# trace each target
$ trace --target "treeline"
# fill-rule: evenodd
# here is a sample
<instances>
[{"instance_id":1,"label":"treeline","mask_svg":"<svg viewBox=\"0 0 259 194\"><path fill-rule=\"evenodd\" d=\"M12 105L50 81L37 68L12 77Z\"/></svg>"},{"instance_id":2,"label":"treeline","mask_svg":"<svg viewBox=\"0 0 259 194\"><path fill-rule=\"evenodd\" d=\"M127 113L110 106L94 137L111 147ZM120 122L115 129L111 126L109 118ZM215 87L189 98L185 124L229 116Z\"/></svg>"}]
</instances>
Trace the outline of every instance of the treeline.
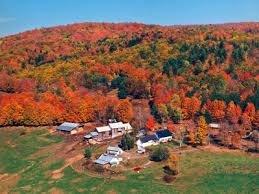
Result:
<instances>
[{"instance_id":1,"label":"treeline","mask_svg":"<svg viewBox=\"0 0 259 194\"><path fill-rule=\"evenodd\" d=\"M0 126L26 125L27 126L54 125L59 124L65 121L85 123L86 122L96 121L105 122L110 118L116 118L121 121L127 122L131 120L133 116L132 104L127 99L123 100L120 100L114 97L107 97L96 94L91 94L84 90L73 91L64 84L60 87L60 94L56 95L50 92L45 92L40 94L36 94L29 92L24 92L12 94L2 94L0 100L0 109L1 113L0 118Z\"/></svg>"}]
</instances>

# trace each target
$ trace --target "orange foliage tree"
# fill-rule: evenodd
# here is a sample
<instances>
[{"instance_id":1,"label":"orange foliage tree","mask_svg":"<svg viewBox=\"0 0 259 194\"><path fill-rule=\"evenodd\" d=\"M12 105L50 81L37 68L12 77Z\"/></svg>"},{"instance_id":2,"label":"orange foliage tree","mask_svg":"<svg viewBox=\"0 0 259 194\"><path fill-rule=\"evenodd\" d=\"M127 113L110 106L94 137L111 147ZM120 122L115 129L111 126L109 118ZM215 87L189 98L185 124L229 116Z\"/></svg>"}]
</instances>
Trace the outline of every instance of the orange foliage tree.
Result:
<instances>
[{"instance_id":1,"label":"orange foliage tree","mask_svg":"<svg viewBox=\"0 0 259 194\"><path fill-rule=\"evenodd\" d=\"M196 97L188 98L190 97L185 97L182 102L182 111L184 119L189 119L194 117L192 116L196 115L194 114L199 111L201 103L200 100Z\"/></svg>"},{"instance_id":2,"label":"orange foliage tree","mask_svg":"<svg viewBox=\"0 0 259 194\"><path fill-rule=\"evenodd\" d=\"M224 119L225 115L225 110L226 106L224 101L218 100L210 101L210 100L206 103L205 108L210 114L214 120L220 120Z\"/></svg>"},{"instance_id":3,"label":"orange foliage tree","mask_svg":"<svg viewBox=\"0 0 259 194\"><path fill-rule=\"evenodd\" d=\"M248 115L248 114L243 113L241 116L241 120L243 128L243 129L248 130L252 129L251 128L251 124L252 124L249 116Z\"/></svg>"},{"instance_id":4,"label":"orange foliage tree","mask_svg":"<svg viewBox=\"0 0 259 194\"><path fill-rule=\"evenodd\" d=\"M253 103L248 103L245 109L243 114L246 114L252 123L252 121L253 121L255 117L256 111L255 107Z\"/></svg>"},{"instance_id":5,"label":"orange foliage tree","mask_svg":"<svg viewBox=\"0 0 259 194\"><path fill-rule=\"evenodd\" d=\"M228 104L226 111L226 116L229 122L233 124L237 124L240 118L242 110L241 112L241 108L232 101Z\"/></svg>"},{"instance_id":6,"label":"orange foliage tree","mask_svg":"<svg viewBox=\"0 0 259 194\"><path fill-rule=\"evenodd\" d=\"M0 125L4 126L5 125L19 125L21 122L23 118L23 110L22 106L18 103L14 101L11 103L9 103L4 106L3 105L0 109L1 113L0 120Z\"/></svg>"},{"instance_id":7,"label":"orange foliage tree","mask_svg":"<svg viewBox=\"0 0 259 194\"><path fill-rule=\"evenodd\" d=\"M131 102L127 99L123 100L121 100L115 108L116 114L116 118L120 121L124 122L128 122L132 120L133 116L133 110Z\"/></svg>"}]
</instances>

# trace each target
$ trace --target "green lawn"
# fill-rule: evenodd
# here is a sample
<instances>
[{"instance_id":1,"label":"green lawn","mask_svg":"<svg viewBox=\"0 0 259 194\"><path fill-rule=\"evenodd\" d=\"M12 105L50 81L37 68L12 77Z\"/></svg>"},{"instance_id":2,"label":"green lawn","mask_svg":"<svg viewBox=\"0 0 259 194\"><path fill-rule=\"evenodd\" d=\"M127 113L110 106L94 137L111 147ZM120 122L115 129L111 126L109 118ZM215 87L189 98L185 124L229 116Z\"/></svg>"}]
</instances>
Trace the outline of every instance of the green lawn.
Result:
<instances>
[{"instance_id":1,"label":"green lawn","mask_svg":"<svg viewBox=\"0 0 259 194\"><path fill-rule=\"evenodd\" d=\"M183 153L181 156L181 173L174 182L170 185L165 184L161 179L163 175L162 164L158 163L142 171L138 174L132 171L125 173L126 179L120 180L112 180L105 178L93 178L84 173L80 174L74 171L71 167L67 167L64 171L64 176L56 180L51 178L50 172L63 166L64 160L55 160L45 165L42 161L50 156L52 152L36 157L29 157L34 153L44 147L53 145L62 141L61 137L48 135L44 129L28 133L24 135L20 136L20 130L12 130L0 129L0 174L8 173L10 175L18 173L19 178L8 192L29 193L50 193L54 189L62 191L66 193L163 193L259 193L259 158L254 157L239 153L215 153L198 151L190 153ZM0 180L0 188L2 183Z\"/></svg>"}]
</instances>

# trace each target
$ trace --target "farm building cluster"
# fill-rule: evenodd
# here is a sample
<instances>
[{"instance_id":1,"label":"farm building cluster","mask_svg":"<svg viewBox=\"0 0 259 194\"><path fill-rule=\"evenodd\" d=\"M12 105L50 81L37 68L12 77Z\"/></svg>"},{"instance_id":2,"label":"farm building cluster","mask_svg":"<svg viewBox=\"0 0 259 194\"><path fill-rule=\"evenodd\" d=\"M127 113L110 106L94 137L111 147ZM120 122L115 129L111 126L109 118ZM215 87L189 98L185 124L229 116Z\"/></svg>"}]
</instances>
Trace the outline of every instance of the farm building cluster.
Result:
<instances>
[{"instance_id":1,"label":"farm building cluster","mask_svg":"<svg viewBox=\"0 0 259 194\"><path fill-rule=\"evenodd\" d=\"M84 135L84 140L92 144L96 144L94 143L100 142L122 136L128 133L132 133L133 129L130 123L117 122L115 119L109 119L108 125L96 127L90 132ZM164 130L159 130L151 134L147 134L145 130L140 130L137 136L136 136L138 140L134 143L137 145L137 153L144 153L146 147L151 146L157 145L162 142L164 143L172 140L173 134L167 129L162 129ZM123 151L120 147L116 146L108 146L107 151L94 161L97 164L104 165L104 166L108 165L113 166L118 165L122 161L122 157L120 157ZM83 126L78 123L73 123L65 122L56 128L58 129L56 130L71 134L76 134L83 131Z\"/></svg>"}]
</instances>

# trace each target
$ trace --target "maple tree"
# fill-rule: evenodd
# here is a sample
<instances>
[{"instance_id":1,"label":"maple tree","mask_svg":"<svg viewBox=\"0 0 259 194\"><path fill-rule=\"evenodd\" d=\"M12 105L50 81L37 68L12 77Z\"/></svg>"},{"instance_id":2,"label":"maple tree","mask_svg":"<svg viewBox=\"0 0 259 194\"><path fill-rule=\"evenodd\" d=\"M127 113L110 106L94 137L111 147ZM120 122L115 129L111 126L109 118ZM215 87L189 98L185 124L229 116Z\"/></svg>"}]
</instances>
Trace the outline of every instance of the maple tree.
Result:
<instances>
[{"instance_id":1,"label":"maple tree","mask_svg":"<svg viewBox=\"0 0 259 194\"><path fill-rule=\"evenodd\" d=\"M189 119L194 117L195 113L199 111L201 104L200 100L196 97L192 97L192 98L185 97L182 101L182 110L184 119Z\"/></svg>"},{"instance_id":2,"label":"maple tree","mask_svg":"<svg viewBox=\"0 0 259 194\"><path fill-rule=\"evenodd\" d=\"M0 125L16 125L20 124L23 118L23 110L21 106L16 102L11 102L13 103L9 103L1 108L2 113L1 116L0 121Z\"/></svg>"},{"instance_id":3,"label":"maple tree","mask_svg":"<svg viewBox=\"0 0 259 194\"><path fill-rule=\"evenodd\" d=\"M162 104L166 104L166 103L170 102L170 93L166 87L162 84L155 84L157 85L153 85L151 89L151 92L154 97L154 101L156 105Z\"/></svg>"},{"instance_id":4,"label":"maple tree","mask_svg":"<svg viewBox=\"0 0 259 194\"><path fill-rule=\"evenodd\" d=\"M123 122L127 122L131 121L131 120L133 117L133 112L132 105L128 99L127 99L120 101L116 107L115 106L116 114L117 119Z\"/></svg>"},{"instance_id":5,"label":"maple tree","mask_svg":"<svg viewBox=\"0 0 259 194\"><path fill-rule=\"evenodd\" d=\"M256 112L256 111L255 107L253 103L248 103L243 113L244 114L246 114L252 123L252 120L253 122Z\"/></svg>"},{"instance_id":6,"label":"maple tree","mask_svg":"<svg viewBox=\"0 0 259 194\"><path fill-rule=\"evenodd\" d=\"M243 113L241 116L241 120L243 128L246 130L250 130L251 129L251 125L252 123L249 116L247 115L249 114Z\"/></svg>"},{"instance_id":7,"label":"maple tree","mask_svg":"<svg viewBox=\"0 0 259 194\"><path fill-rule=\"evenodd\" d=\"M9 92L7 93L15 92L17 88L18 82L18 80L13 77L9 75L5 72L0 72L0 91Z\"/></svg>"},{"instance_id":8,"label":"maple tree","mask_svg":"<svg viewBox=\"0 0 259 194\"><path fill-rule=\"evenodd\" d=\"M213 119L218 120L222 120L225 116L225 110L226 106L224 101L218 100L210 101L210 100L206 103L205 108L211 115Z\"/></svg>"},{"instance_id":9,"label":"maple tree","mask_svg":"<svg viewBox=\"0 0 259 194\"><path fill-rule=\"evenodd\" d=\"M145 127L150 130L153 131L155 126L155 121L153 117L151 116L150 118L149 116L146 122Z\"/></svg>"},{"instance_id":10,"label":"maple tree","mask_svg":"<svg viewBox=\"0 0 259 194\"><path fill-rule=\"evenodd\" d=\"M236 106L232 100L228 105L226 109L226 116L229 122L233 124L237 124L240 118L242 112L240 107L237 104Z\"/></svg>"}]
</instances>

